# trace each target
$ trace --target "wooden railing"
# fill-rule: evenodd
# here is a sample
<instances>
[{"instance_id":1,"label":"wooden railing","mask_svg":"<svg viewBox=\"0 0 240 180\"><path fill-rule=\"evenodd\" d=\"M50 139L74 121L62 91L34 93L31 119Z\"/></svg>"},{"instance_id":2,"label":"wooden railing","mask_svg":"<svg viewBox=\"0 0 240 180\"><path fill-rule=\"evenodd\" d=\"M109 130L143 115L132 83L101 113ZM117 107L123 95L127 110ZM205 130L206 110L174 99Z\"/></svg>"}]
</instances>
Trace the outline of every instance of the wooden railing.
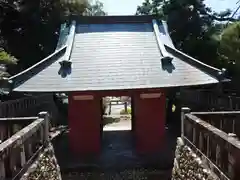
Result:
<instances>
[{"instance_id":1,"label":"wooden railing","mask_svg":"<svg viewBox=\"0 0 240 180\"><path fill-rule=\"evenodd\" d=\"M186 143L201 157L205 160L206 164L208 164L210 169L222 180L228 180L226 179L236 180L240 177L238 173L239 173L240 169L240 141L236 138L231 136L222 130L219 129L210 124L205 121L204 117L198 113L189 113L189 109L183 108L182 117L182 136ZM216 118L214 123L220 123L216 121L221 121L221 118ZM235 113L230 114L225 113L224 116L231 116ZM222 113L220 111L219 116L221 117ZM217 115L217 111L214 115L215 116ZM235 119L235 121L240 120L240 119ZM238 116L238 112L235 114ZM198 117L199 114L201 118Z\"/></svg>"},{"instance_id":2,"label":"wooden railing","mask_svg":"<svg viewBox=\"0 0 240 180\"><path fill-rule=\"evenodd\" d=\"M222 111L220 112L199 112L191 113L201 119L202 119L206 122L219 129L223 131L228 134L236 134L236 135L240 140L240 111Z\"/></svg>"},{"instance_id":3,"label":"wooden railing","mask_svg":"<svg viewBox=\"0 0 240 180\"><path fill-rule=\"evenodd\" d=\"M37 117L22 117L20 118L0 118L0 142L2 142L8 139L9 138L18 131L29 125L31 123L37 119Z\"/></svg>"},{"instance_id":4,"label":"wooden railing","mask_svg":"<svg viewBox=\"0 0 240 180\"><path fill-rule=\"evenodd\" d=\"M23 117L36 116L38 112L42 111L42 108L44 108L44 104L51 102L53 102L53 98L52 94L45 94L43 95L34 96L30 97L27 97L15 100L12 100L0 103L0 117Z\"/></svg>"},{"instance_id":5,"label":"wooden railing","mask_svg":"<svg viewBox=\"0 0 240 180\"><path fill-rule=\"evenodd\" d=\"M11 122L17 124L21 127L23 123L30 123L29 125L20 130L16 129L17 132L11 136L11 137L4 141L0 145L0 180L7 179L19 179L32 163L40 152L42 151L49 141L49 116L47 112L39 113L38 117L26 118L13 118L5 119L7 118L1 119L0 117L0 122L2 121L7 122ZM31 123L28 121L32 121Z\"/></svg>"},{"instance_id":6,"label":"wooden railing","mask_svg":"<svg viewBox=\"0 0 240 180\"><path fill-rule=\"evenodd\" d=\"M222 94L220 95L217 93L212 92L208 91L193 90L183 89L185 90L181 90L181 100L185 107L186 106L191 107L191 109L199 111L205 111L218 110L216 111L222 110L226 110L224 111L231 110L240 110L240 97L231 96L227 96Z\"/></svg>"}]
</instances>

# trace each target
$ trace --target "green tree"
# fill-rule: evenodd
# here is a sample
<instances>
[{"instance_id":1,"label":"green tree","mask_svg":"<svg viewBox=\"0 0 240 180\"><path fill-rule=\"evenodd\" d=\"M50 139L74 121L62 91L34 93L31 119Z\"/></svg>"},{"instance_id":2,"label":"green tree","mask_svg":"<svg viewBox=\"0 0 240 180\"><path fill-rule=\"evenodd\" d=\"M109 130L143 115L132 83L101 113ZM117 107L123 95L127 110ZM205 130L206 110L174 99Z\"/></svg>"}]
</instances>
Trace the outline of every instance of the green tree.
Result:
<instances>
[{"instance_id":1,"label":"green tree","mask_svg":"<svg viewBox=\"0 0 240 180\"><path fill-rule=\"evenodd\" d=\"M239 78L240 76L239 70L240 68L240 21L231 24L223 30L222 34L220 36L220 47L219 49L220 59L225 66L229 68L231 72L233 77Z\"/></svg>"},{"instance_id":2,"label":"green tree","mask_svg":"<svg viewBox=\"0 0 240 180\"><path fill-rule=\"evenodd\" d=\"M0 64L17 64L17 59L13 56L12 56L5 51L3 50L5 49L0 48Z\"/></svg>"},{"instance_id":3,"label":"green tree","mask_svg":"<svg viewBox=\"0 0 240 180\"><path fill-rule=\"evenodd\" d=\"M94 1L96 2L92 4L90 2L86 9L84 13L84 15L89 16L106 16L107 14L103 9L104 6L102 2L98 1Z\"/></svg>"},{"instance_id":4,"label":"green tree","mask_svg":"<svg viewBox=\"0 0 240 180\"><path fill-rule=\"evenodd\" d=\"M217 65L217 51L219 43L214 36L219 30L219 25L215 23L215 20L223 21L228 20L230 15L230 11L228 10L219 14L212 12L210 8L206 7L203 0L164 0L145 0L142 5L137 8L137 14L156 14L159 18L167 21L169 29L170 35L176 47L177 48L194 57L206 63L213 65Z\"/></svg>"},{"instance_id":5,"label":"green tree","mask_svg":"<svg viewBox=\"0 0 240 180\"><path fill-rule=\"evenodd\" d=\"M5 49L0 48L0 79L4 78L2 77L6 77L10 76L10 75L7 70L8 67L12 65L16 65L17 63L17 59L13 56L9 54L5 51L3 50Z\"/></svg>"},{"instance_id":6,"label":"green tree","mask_svg":"<svg viewBox=\"0 0 240 180\"><path fill-rule=\"evenodd\" d=\"M18 67L17 71L20 71L34 64L45 57L51 53L55 50L58 39L60 27L61 24L69 19L68 17L73 14L76 15L84 15L88 9L93 9L91 15L99 14L101 11L103 14L102 4L91 4L86 0L77 0L73 1L69 0L22 0L17 1L11 0L6 1L0 0L0 47L2 47L8 52L14 55L19 60Z\"/></svg>"}]
</instances>

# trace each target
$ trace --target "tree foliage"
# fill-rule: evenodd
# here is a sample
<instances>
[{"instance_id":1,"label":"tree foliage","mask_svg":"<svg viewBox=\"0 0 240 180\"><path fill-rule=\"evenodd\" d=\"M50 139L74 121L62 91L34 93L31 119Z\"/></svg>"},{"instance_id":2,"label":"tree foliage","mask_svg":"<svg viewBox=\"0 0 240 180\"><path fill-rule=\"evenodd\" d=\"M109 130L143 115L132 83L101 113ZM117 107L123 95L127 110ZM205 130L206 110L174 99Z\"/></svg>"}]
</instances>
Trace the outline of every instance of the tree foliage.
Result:
<instances>
[{"instance_id":1,"label":"tree foliage","mask_svg":"<svg viewBox=\"0 0 240 180\"><path fill-rule=\"evenodd\" d=\"M218 14L213 12L204 4L204 0L167 0L145 0L142 5L137 8L137 14L156 14L159 18L167 21L169 29L170 34L176 47L177 48L202 61L209 64L213 65L217 65L217 51L219 44L218 40L215 37L216 33L219 33L221 27L218 23L217 25L215 20L219 20L223 21L228 20L231 13L230 10L227 10Z\"/></svg>"},{"instance_id":2,"label":"tree foliage","mask_svg":"<svg viewBox=\"0 0 240 180\"><path fill-rule=\"evenodd\" d=\"M0 64L17 64L17 59L13 56L9 54L5 51L3 50L5 49L0 48Z\"/></svg>"},{"instance_id":3,"label":"tree foliage","mask_svg":"<svg viewBox=\"0 0 240 180\"><path fill-rule=\"evenodd\" d=\"M232 70L235 75L239 77L240 73L238 72L240 68L240 21L231 24L225 29L223 31L220 37L220 45L219 52L220 58L226 66Z\"/></svg>"},{"instance_id":4,"label":"tree foliage","mask_svg":"<svg viewBox=\"0 0 240 180\"><path fill-rule=\"evenodd\" d=\"M76 15L83 15L87 12L92 11L87 15L104 14L104 12L102 9L102 4L97 1L96 4L91 4L86 0L73 0L75 1L67 0L18 0L20 1L10 0L6 1L4 0L0 0L0 47L4 48L8 52L14 55L19 60L17 72L34 64L51 53L55 50L58 38L60 26L63 22L67 21L69 16L73 14Z\"/></svg>"},{"instance_id":5,"label":"tree foliage","mask_svg":"<svg viewBox=\"0 0 240 180\"><path fill-rule=\"evenodd\" d=\"M9 69L7 69L9 66L16 65L18 60L13 56L9 54L5 51L4 50L3 48L0 48L0 79L4 78L2 77L7 77L11 75L6 71ZM1 95L1 91L0 93Z\"/></svg>"},{"instance_id":6,"label":"tree foliage","mask_svg":"<svg viewBox=\"0 0 240 180\"><path fill-rule=\"evenodd\" d=\"M84 15L89 16L105 16L108 14L103 10L103 6L104 6L102 2L98 1L94 1L96 2L92 4L90 3L87 7L84 13Z\"/></svg>"}]
</instances>

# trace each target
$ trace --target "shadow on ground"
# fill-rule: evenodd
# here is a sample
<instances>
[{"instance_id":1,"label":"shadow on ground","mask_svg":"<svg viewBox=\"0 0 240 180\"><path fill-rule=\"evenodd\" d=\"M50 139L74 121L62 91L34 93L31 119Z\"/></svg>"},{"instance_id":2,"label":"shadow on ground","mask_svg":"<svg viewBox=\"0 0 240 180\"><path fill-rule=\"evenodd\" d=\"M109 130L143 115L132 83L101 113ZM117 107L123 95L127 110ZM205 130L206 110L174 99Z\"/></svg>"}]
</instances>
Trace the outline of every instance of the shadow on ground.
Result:
<instances>
[{"instance_id":1,"label":"shadow on ground","mask_svg":"<svg viewBox=\"0 0 240 180\"><path fill-rule=\"evenodd\" d=\"M64 177L65 176L75 176L71 174L75 174L78 180L82 178L89 179L95 179L94 177L98 177L97 179L109 179L108 176L117 176L113 179L118 179L117 177L122 177L119 179L124 179L125 176L130 174L137 173L136 176L140 175L149 179L150 175L153 178L155 175L157 179L165 180L170 178L171 172L173 165L173 161L175 152L176 140L177 136L172 133L171 134L171 130L167 130L166 135L165 147L163 147L162 151L155 154L148 155L146 156L140 155L135 152L133 135L131 131L109 131L103 132L102 143L102 150L99 157L93 157L77 158L73 154L69 148L68 134L64 134L55 139L53 143L57 159ZM129 178L132 179L142 179L140 178ZM85 177L89 174L89 178Z\"/></svg>"},{"instance_id":2,"label":"shadow on ground","mask_svg":"<svg viewBox=\"0 0 240 180\"><path fill-rule=\"evenodd\" d=\"M103 120L103 126L114 123L116 123L120 122L120 118L108 117L104 117Z\"/></svg>"}]
</instances>

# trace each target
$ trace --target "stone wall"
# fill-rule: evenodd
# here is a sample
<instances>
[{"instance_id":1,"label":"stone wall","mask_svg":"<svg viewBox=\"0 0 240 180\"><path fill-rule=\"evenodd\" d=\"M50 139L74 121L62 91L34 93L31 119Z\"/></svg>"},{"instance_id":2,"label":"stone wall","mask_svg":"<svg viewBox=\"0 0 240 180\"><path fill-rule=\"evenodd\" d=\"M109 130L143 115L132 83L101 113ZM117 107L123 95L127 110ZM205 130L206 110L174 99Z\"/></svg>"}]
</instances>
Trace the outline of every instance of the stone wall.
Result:
<instances>
[{"instance_id":1,"label":"stone wall","mask_svg":"<svg viewBox=\"0 0 240 180\"><path fill-rule=\"evenodd\" d=\"M175 154L174 165L172 173L172 180L219 180L219 178L213 174L207 166L203 163L202 159L197 156L188 146L184 144L182 138L178 138L177 143L176 151Z\"/></svg>"},{"instance_id":2,"label":"stone wall","mask_svg":"<svg viewBox=\"0 0 240 180\"><path fill-rule=\"evenodd\" d=\"M28 170L22 177L20 180L38 180L36 179L43 180L61 180L61 175L60 168L57 162L52 144L50 143L48 147L43 151L45 152L40 153L39 157L37 159L31 166Z\"/></svg>"}]
</instances>

